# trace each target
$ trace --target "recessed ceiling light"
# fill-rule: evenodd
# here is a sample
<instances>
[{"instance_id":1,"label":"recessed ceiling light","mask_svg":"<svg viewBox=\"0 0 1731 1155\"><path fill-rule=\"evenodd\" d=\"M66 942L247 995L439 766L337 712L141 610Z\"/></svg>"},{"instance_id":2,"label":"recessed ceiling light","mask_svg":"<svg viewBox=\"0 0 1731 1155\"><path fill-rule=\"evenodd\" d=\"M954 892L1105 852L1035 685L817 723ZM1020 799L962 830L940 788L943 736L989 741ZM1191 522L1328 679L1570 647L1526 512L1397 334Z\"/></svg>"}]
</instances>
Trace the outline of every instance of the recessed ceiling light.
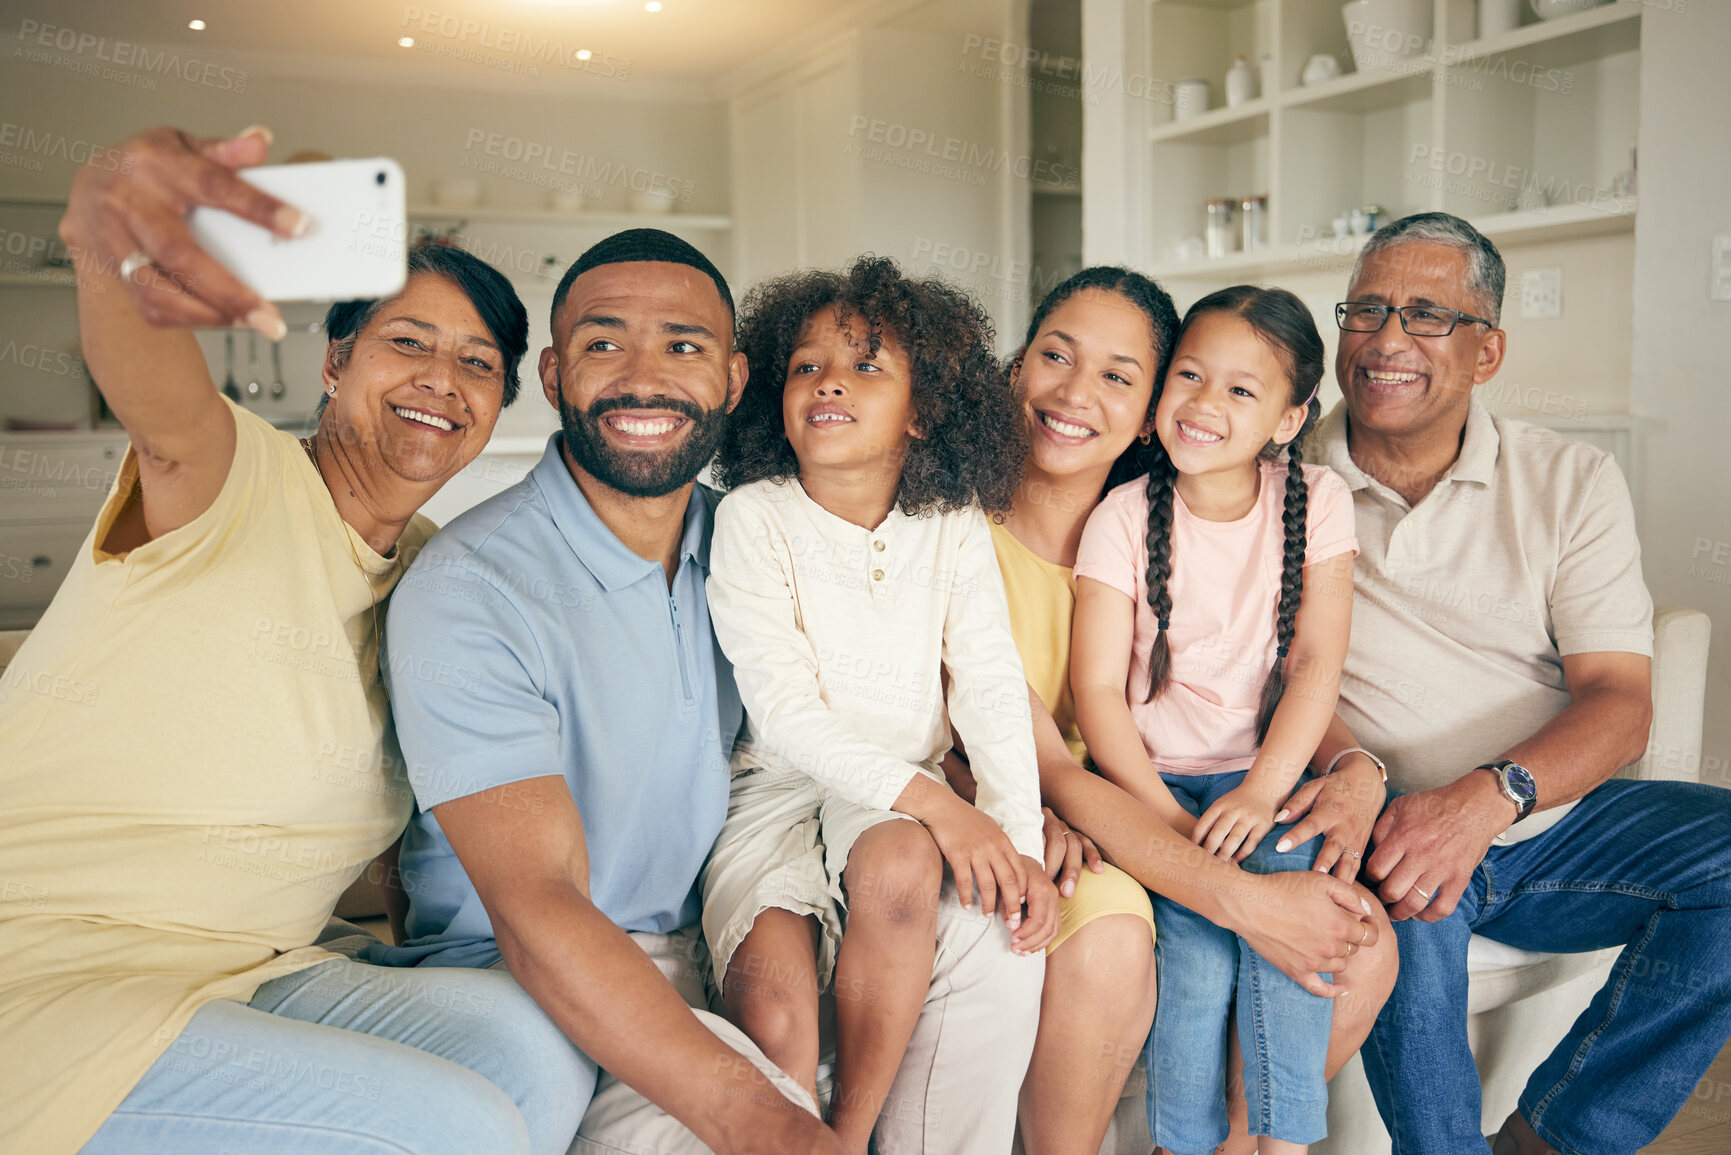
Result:
<instances>
[{"instance_id":1,"label":"recessed ceiling light","mask_svg":"<svg viewBox=\"0 0 1731 1155\"><path fill-rule=\"evenodd\" d=\"M586 49L580 49L575 53L578 60L585 61L591 59L593 54L591 50Z\"/></svg>"},{"instance_id":2,"label":"recessed ceiling light","mask_svg":"<svg viewBox=\"0 0 1731 1155\"><path fill-rule=\"evenodd\" d=\"M188 28L195 31L201 31L206 28L206 24L204 20L200 19L193 19L189 21Z\"/></svg>"},{"instance_id":3,"label":"recessed ceiling light","mask_svg":"<svg viewBox=\"0 0 1731 1155\"><path fill-rule=\"evenodd\" d=\"M405 36L398 40L398 46L402 48L412 48L415 43L414 38Z\"/></svg>"},{"instance_id":4,"label":"recessed ceiling light","mask_svg":"<svg viewBox=\"0 0 1731 1155\"><path fill-rule=\"evenodd\" d=\"M658 12L662 10L662 5L659 0L649 0L644 6L646 11L653 13Z\"/></svg>"}]
</instances>

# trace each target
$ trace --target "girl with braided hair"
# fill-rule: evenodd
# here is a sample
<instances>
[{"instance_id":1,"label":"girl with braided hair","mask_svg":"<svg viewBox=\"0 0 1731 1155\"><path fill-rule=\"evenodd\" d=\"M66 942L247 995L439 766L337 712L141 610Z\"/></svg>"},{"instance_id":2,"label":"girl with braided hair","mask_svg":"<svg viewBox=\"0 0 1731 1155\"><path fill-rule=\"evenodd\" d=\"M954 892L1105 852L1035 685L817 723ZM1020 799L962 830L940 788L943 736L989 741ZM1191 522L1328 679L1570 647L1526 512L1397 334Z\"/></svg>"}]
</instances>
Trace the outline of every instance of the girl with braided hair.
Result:
<instances>
[{"instance_id":1,"label":"girl with braided hair","mask_svg":"<svg viewBox=\"0 0 1731 1155\"><path fill-rule=\"evenodd\" d=\"M1238 286L1203 297L1185 316L1143 440L1145 476L1111 490L1090 517L1078 547L1071 683L1081 737L1100 772L1210 854L1257 873L1310 868L1321 839L1295 848L1270 844L1279 808L1297 785L1333 715L1351 619L1352 559L1357 550L1349 490L1332 471L1301 464L1302 438L1315 421L1325 349L1307 308L1285 290ZM1148 1050L1149 1122L1157 1145L1178 1155L1205 1155L1226 1139L1227 1016L1236 1010L1251 1131L1265 1155L1295 1155L1326 1134L1324 1063L1333 1008L1258 955L1240 936L1156 892L1158 1003Z\"/></svg>"}]
</instances>

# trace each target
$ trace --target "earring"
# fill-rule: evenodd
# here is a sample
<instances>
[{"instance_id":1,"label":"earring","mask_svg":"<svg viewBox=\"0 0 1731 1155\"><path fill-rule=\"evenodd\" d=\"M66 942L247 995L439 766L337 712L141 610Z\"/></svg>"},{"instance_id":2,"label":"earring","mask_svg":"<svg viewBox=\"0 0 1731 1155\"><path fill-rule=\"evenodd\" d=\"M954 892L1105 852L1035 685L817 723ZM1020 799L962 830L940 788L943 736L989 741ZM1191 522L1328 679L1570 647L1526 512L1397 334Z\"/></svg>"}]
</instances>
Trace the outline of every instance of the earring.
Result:
<instances>
[{"instance_id":1,"label":"earring","mask_svg":"<svg viewBox=\"0 0 1731 1155\"><path fill-rule=\"evenodd\" d=\"M1152 431L1146 429L1138 436L1138 441L1145 446L1150 444L1152 439Z\"/></svg>"},{"instance_id":2,"label":"earring","mask_svg":"<svg viewBox=\"0 0 1731 1155\"><path fill-rule=\"evenodd\" d=\"M328 397L335 397L336 389L334 385L328 385L325 391Z\"/></svg>"}]
</instances>

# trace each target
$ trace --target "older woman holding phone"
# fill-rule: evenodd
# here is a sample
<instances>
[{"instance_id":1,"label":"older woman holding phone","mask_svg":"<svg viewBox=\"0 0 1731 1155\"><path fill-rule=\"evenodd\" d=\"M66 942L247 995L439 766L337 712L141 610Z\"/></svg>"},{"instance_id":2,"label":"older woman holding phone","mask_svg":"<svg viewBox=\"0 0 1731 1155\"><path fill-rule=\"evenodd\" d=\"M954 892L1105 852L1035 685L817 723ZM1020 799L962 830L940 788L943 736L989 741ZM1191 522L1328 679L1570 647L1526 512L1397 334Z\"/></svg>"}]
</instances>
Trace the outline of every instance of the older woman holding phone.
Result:
<instances>
[{"instance_id":1,"label":"older woman holding phone","mask_svg":"<svg viewBox=\"0 0 1731 1155\"><path fill-rule=\"evenodd\" d=\"M1168 294L1151 279L1121 268L1091 266L1053 288L1036 309L1009 376L1022 398L1031 439L1023 478L1005 522L992 528L1017 643L1031 690L1050 869L1060 883L1060 933L1048 949L1039 1031L1021 1096L1020 1129L1028 1155L1095 1155L1136 1057L1143 1052L1155 1010L1153 914L1146 891L1158 892L1239 933L1256 951L1313 993L1337 999L1327 1069L1330 1077L1358 1050L1393 985L1398 964L1383 908L1352 882L1384 794L1378 770L1363 758L1343 758L1335 775L1302 785L1287 805L1295 846L1323 833L1324 845L1312 871L1254 875L1202 850L1117 786L1087 769L1069 684L1074 564L1084 525L1108 488L1146 472L1140 459L1179 321ZM1234 1133L1225 1150L1252 1153L1241 1083L1228 1094ZM966 769L954 758L945 767L959 792L972 793ZM1149 1055L1149 1062L1188 1062L1193 1057ZM1095 843L1114 864L1102 864Z\"/></svg>"},{"instance_id":2,"label":"older woman holding phone","mask_svg":"<svg viewBox=\"0 0 1731 1155\"><path fill-rule=\"evenodd\" d=\"M506 975L463 970L398 971L367 967L315 945L340 893L400 833L412 803L392 749L378 650L386 597L431 527L415 511L485 446L501 408L514 398L528 331L524 309L502 275L457 249L419 250L396 297L334 306L322 376L326 402L314 435L298 440L220 396L189 327L244 323L280 339L283 319L192 241L185 218L196 205L219 207L290 239L304 228L298 211L244 184L236 171L263 162L271 138L263 128L211 140L161 128L132 139L77 174L60 233L75 255L81 336L91 373L131 439L123 468L71 573L0 684L0 879L29 902L0 901L0 1149L43 1155L76 1152L563 1152L578 1122L561 1103L577 1069L571 1045Z\"/></svg>"}]
</instances>

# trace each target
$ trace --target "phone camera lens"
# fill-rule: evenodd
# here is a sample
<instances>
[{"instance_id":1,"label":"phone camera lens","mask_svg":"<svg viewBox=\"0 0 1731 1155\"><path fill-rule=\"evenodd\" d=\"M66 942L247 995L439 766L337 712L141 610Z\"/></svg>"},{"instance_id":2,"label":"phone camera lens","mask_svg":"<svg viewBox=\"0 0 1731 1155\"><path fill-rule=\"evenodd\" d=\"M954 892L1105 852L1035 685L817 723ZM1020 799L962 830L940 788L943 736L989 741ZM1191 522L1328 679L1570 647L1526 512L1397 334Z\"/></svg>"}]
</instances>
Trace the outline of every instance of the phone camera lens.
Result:
<instances>
[{"instance_id":1,"label":"phone camera lens","mask_svg":"<svg viewBox=\"0 0 1731 1155\"><path fill-rule=\"evenodd\" d=\"M381 186L385 185L387 181L387 174L383 171L379 171L376 175L376 183Z\"/></svg>"}]
</instances>

